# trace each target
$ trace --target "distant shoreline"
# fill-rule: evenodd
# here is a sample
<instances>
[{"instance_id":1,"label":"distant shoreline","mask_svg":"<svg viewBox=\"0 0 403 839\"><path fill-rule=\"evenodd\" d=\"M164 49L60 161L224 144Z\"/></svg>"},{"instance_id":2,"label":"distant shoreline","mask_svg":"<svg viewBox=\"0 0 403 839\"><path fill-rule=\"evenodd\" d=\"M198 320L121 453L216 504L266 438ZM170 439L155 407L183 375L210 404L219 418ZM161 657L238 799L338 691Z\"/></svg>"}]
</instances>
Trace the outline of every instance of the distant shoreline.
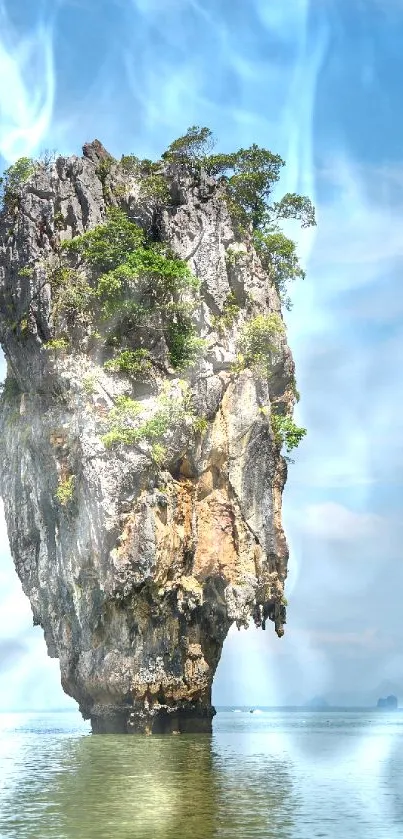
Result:
<instances>
[{"instance_id":1,"label":"distant shoreline","mask_svg":"<svg viewBox=\"0 0 403 839\"><path fill-rule=\"evenodd\" d=\"M313 707L309 705L281 706L268 706L256 705L244 706L240 705L236 706L219 706L215 706L217 712L223 712L237 710L243 712L256 711L258 710L266 712L282 712L286 711L295 712L304 711L302 712L321 713L347 711L353 712L374 711L379 711L383 712L388 711L394 712L403 710L403 708L380 708L375 705L355 706L330 705L325 707Z\"/></svg>"}]
</instances>

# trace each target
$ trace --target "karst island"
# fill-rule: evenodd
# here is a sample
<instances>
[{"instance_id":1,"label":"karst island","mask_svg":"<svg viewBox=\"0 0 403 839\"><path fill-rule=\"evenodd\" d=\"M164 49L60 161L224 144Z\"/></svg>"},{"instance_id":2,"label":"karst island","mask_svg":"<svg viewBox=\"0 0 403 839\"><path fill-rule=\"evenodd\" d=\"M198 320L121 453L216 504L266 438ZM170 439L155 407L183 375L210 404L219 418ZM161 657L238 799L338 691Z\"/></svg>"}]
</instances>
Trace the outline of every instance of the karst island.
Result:
<instances>
[{"instance_id":1,"label":"karst island","mask_svg":"<svg viewBox=\"0 0 403 839\"><path fill-rule=\"evenodd\" d=\"M3 173L0 224L0 339L8 366L1 399L1 487L12 557L24 591L30 600L34 623L42 627L49 655L59 658L63 690L76 700L94 732L143 733L209 732L212 724L211 687L229 626L270 625L282 637L286 616L285 584L288 552L281 519L281 498L287 475L287 455L306 433L292 419L298 395L293 358L287 342L282 310L289 305L287 281L304 277L293 242L281 231L281 219L295 218L305 227L316 223L309 198L289 193L277 199L283 159L258 145L228 153L216 153L211 130L193 125L154 162L128 154L117 160L96 140L83 146L83 156L22 158Z\"/></svg>"}]
</instances>

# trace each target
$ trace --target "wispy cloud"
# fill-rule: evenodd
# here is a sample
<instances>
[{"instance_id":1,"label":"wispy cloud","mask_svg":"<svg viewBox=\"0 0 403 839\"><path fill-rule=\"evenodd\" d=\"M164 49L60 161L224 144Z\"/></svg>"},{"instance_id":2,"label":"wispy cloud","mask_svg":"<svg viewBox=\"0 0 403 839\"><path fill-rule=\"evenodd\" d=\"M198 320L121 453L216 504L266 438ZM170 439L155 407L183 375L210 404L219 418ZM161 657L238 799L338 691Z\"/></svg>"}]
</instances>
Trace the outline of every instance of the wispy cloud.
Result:
<instances>
[{"instance_id":1,"label":"wispy cloud","mask_svg":"<svg viewBox=\"0 0 403 839\"><path fill-rule=\"evenodd\" d=\"M0 74L2 81L0 88L0 153L7 162L12 162L20 156L32 154L46 137L52 117L55 91L55 75L51 24L40 17L28 35L23 35L17 32L11 21L5 0L0 1Z\"/></svg>"},{"instance_id":2,"label":"wispy cloud","mask_svg":"<svg viewBox=\"0 0 403 839\"><path fill-rule=\"evenodd\" d=\"M337 632L315 632L309 633L310 642L318 646L334 646L339 647L343 650L354 648L356 654L358 649L363 649L366 653L379 651L388 652L396 648L396 642L390 638L381 636L379 629L372 627L356 632L345 632L341 631ZM303 633L303 630L298 631Z\"/></svg>"}]
</instances>

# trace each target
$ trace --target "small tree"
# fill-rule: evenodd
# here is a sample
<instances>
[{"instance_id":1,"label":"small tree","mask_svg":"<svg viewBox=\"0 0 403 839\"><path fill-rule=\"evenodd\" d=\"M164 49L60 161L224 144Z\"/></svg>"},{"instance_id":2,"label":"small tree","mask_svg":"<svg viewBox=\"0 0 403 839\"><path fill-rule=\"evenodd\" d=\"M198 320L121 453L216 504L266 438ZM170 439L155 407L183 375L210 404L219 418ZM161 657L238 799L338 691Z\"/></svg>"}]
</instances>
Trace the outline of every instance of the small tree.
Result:
<instances>
[{"instance_id":1,"label":"small tree","mask_svg":"<svg viewBox=\"0 0 403 839\"><path fill-rule=\"evenodd\" d=\"M285 446L287 452L288 452L297 447L307 432L305 428L296 426L291 416L280 415L273 412L270 417L270 421L276 443L280 447Z\"/></svg>"},{"instance_id":2,"label":"small tree","mask_svg":"<svg viewBox=\"0 0 403 839\"><path fill-rule=\"evenodd\" d=\"M291 309L292 304L287 292L287 283L296 279L305 279L305 273L300 264L296 251L296 244L284 235L278 227L273 226L271 230L265 233L260 230L254 231L253 238L255 248L260 258L263 267L267 272L276 289L283 304L287 310Z\"/></svg>"},{"instance_id":3,"label":"small tree","mask_svg":"<svg viewBox=\"0 0 403 839\"><path fill-rule=\"evenodd\" d=\"M286 292L286 282L306 276L298 261L295 244L282 233L279 221L291 218L300 221L302 228L316 225L314 208L309 197L287 192L279 201L271 202L272 191L280 176L280 170L285 164L281 157L255 144L246 149L241 148L238 152L211 154L215 139L207 127L191 126L185 135L174 141L162 156L165 161L191 164L205 170L208 175L223 177L226 181L226 198L231 215L241 234L251 228L255 247L268 274L286 308L292 308L290 299Z\"/></svg>"},{"instance_id":4,"label":"small tree","mask_svg":"<svg viewBox=\"0 0 403 839\"><path fill-rule=\"evenodd\" d=\"M162 155L162 159L171 163L189 163L202 165L204 160L215 145L215 141L211 130L206 127L192 126L187 129L186 134L173 141L168 148Z\"/></svg>"},{"instance_id":5,"label":"small tree","mask_svg":"<svg viewBox=\"0 0 403 839\"><path fill-rule=\"evenodd\" d=\"M267 222L268 201L275 183L279 180L281 167L285 165L281 157L254 144L248 149L241 149L235 154L234 167L234 174L229 178L228 187L229 194L233 209L236 208L241 223L251 224L253 230L258 229Z\"/></svg>"},{"instance_id":6,"label":"small tree","mask_svg":"<svg viewBox=\"0 0 403 839\"><path fill-rule=\"evenodd\" d=\"M0 179L0 197L5 207L9 207L14 201L18 200L22 186L34 173L36 166L35 161L28 157L21 157L13 164L5 170L3 175Z\"/></svg>"},{"instance_id":7,"label":"small tree","mask_svg":"<svg viewBox=\"0 0 403 839\"><path fill-rule=\"evenodd\" d=\"M287 193L279 202L275 202L272 206L268 208L273 219L287 219L292 218L301 222L301 226L304 228L316 225L315 215L315 211L311 201L308 197L299 195L295 193Z\"/></svg>"}]
</instances>

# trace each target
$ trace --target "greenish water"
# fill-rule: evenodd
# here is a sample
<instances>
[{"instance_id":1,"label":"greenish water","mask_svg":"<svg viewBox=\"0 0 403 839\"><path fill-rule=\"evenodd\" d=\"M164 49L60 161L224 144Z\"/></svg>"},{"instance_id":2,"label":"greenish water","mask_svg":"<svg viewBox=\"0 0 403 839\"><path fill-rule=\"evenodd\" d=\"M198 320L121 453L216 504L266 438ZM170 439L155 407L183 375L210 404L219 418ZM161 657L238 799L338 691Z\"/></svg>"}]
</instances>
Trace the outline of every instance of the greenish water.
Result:
<instances>
[{"instance_id":1,"label":"greenish water","mask_svg":"<svg viewBox=\"0 0 403 839\"><path fill-rule=\"evenodd\" d=\"M91 736L85 723L76 714L0 714L0 839L196 839L315 839L401 839L403 835L403 714L368 712L297 712L235 713L230 711L216 714L213 735L157 737Z\"/></svg>"}]
</instances>

